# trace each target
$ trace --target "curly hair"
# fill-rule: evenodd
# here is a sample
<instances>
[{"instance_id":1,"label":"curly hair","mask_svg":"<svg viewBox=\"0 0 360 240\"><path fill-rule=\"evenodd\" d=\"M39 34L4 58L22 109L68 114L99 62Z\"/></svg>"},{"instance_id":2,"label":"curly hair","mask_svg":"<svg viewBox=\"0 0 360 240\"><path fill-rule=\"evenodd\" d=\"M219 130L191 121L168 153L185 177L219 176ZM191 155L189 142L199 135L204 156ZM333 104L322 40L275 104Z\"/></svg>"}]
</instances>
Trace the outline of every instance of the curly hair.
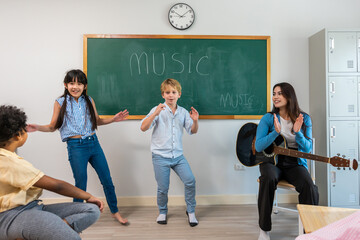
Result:
<instances>
[{"instance_id":1,"label":"curly hair","mask_svg":"<svg viewBox=\"0 0 360 240\"><path fill-rule=\"evenodd\" d=\"M27 117L25 113L25 112L14 106L6 105L1 105L0 108L0 147L4 147L7 141L20 133L24 130L26 131L26 123Z\"/></svg>"}]
</instances>

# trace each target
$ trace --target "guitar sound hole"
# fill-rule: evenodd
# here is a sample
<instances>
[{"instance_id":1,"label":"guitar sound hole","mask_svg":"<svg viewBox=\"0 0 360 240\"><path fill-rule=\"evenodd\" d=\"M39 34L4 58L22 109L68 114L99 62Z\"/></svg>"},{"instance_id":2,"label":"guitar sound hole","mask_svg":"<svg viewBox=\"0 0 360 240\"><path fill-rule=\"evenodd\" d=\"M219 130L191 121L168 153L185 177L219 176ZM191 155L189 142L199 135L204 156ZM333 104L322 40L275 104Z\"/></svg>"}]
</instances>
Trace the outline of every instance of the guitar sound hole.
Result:
<instances>
[{"instance_id":1,"label":"guitar sound hole","mask_svg":"<svg viewBox=\"0 0 360 240\"><path fill-rule=\"evenodd\" d=\"M273 157L274 155L274 144L271 145L263 151L263 154L267 157Z\"/></svg>"},{"instance_id":2,"label":"guitar sound hole","mask_svg":"<svg viewBox=\"0 0 360 240\"><path fill-rule=\"evenodd\" d=\"M274 155L274 153L267 154L264 150L263 152L264 156L269 157L273 157Z\"/></svg>"}]
</instances>

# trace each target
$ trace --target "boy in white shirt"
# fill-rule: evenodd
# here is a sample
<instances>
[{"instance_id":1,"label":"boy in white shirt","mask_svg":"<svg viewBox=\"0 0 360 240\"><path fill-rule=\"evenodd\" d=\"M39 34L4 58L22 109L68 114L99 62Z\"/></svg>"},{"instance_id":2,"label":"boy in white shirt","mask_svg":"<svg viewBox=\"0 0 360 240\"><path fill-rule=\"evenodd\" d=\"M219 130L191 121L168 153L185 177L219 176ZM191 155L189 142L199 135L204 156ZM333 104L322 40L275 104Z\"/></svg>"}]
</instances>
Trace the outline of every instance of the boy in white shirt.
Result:
<instances>
[{"instance_id":1,"label":"boy in white shirt","mask_svg":"<svg viewBox=\"0 0 360 240\"><path fill-rule=\"evenodd\" d=\"M157 196L157 202L159 209L159 215L157 219L157 223L162 224L167 224L167 210L168 195L170 172L170 168L175 171L185 185L185 199L187 207L186 213L188 217L189 226L193 227L197 225L198 221L195 216L195 208L196 204L195 195L195 178L187 161L183 155L182 138L184 128L190 134L195 134L198 130L198 124L199 114L192 106L190 113L182 107L177 105L177 101L181 95L181 86L179 82L174 79L167 79L160 85L162 97L166 100L164 104L160 104L152 109L146 117L141 121L141 130L145 131L150 128L154 127L151 144L152 157L156 181L158 185Z\"/></svg>"}]
</instances>

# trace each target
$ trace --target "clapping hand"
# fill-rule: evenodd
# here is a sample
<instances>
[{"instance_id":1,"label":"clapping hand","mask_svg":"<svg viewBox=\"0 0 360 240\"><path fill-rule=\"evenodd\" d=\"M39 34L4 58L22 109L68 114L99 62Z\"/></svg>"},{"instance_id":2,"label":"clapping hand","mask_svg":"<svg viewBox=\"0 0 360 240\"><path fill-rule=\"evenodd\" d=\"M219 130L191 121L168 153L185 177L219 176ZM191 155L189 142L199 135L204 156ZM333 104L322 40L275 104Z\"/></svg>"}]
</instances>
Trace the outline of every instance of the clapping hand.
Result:
<instances>
[{"instance_id":1,"label":"clapping hand","mask_svg":"<svg viewBox=\"0 0 360 240\"><path fill-rule=\"evenodd\" d=\"M296 133L300 131L301 128L303 123L303 119L304 119L302 114L300 113L293 126L294 133L295 131Z\"/></svg>"},{"instance_id":2,"label":"clapping hand","mask_svg":"<svg viewBox=\"0 0 360 240\"><path fill-rule=\"evenodd\" d=\"M275 113L273 114L274 116L274 126L277 133L280 133L281 129L281 126L279 121Z\"/></svg>"}]
</instances>

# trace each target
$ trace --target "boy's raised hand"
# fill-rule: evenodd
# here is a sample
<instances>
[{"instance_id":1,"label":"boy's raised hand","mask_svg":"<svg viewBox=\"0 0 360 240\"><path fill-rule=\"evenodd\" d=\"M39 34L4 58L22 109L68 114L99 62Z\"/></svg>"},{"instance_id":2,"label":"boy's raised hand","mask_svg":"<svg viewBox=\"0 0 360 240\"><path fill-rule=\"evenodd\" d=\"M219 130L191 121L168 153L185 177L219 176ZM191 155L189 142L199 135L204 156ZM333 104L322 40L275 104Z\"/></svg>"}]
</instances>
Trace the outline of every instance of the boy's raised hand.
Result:
<instances>
[{"instance_id":1,"label":"boy's raised hand","mask_svg":"<svg viewBox=\"0 0 360 240\"><path fill-rule=\"evenodd\" d=\"M165 106L166 108L165 104L160 103L156 108L154 113L156 117L157 116L158 116L162 110L165 110Z\"/></svg>"},{"instance_id":2,"label":"boy's raised hand","mask_svg":"<svg viewBox=\"0 0 360 240\"><path fill-rule=\"evenodd\" d=\"M192 120L198 120L199 116L199 114L195 108L193 107L191 107L190 116Z\"/></svg>"},{"instance_id":3,"label":"boy's raised hand","mask_svg":"<svg viewBox=\"0 0 360 240\"><path fill-rule=\"evenodd\" d=\"M113 122L117 122L125 120L127 120L126 118L128 117L129 113L127 109L125 109L125 110L118 113L113 117Z\"/></svg>"},{"instance_id":4,"label":"boy's raised hand","mask_svg":"<svg viewBox=\"0 0 360 240\"><path fill-rule=\"evenodd\" d=\"M157 115L158 116L162 110L165 110L165 104L160 103L155 109L155 110L148 118L144 119L140 128L143 132L147 131L150 127L152 122L153 122Z\"/></svg>"}]
</instances>

